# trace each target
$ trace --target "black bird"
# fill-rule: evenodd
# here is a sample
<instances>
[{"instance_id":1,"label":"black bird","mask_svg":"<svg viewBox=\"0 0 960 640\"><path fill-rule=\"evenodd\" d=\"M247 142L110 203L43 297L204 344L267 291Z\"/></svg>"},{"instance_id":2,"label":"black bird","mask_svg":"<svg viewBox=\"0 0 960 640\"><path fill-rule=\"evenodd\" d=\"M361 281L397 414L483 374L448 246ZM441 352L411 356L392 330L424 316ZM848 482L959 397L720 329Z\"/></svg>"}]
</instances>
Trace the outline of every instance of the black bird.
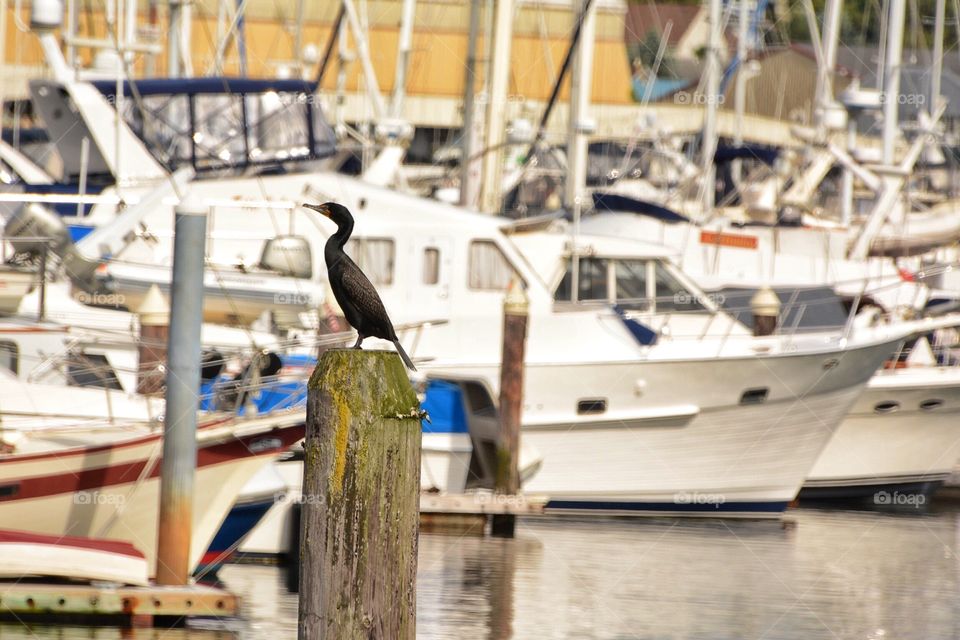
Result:
<instances>
[{"instance_id":1,"label":"black bird","mask_svg":"<svg viewBox=\"0 0 960 640\"><path fill-rule=\"evenodd\" d=\"M347 208L335 202L328 202L321 205L304 204L304 206L330 218L339 228L327 241L324 252L330 286L339 305L343 311L346 319L358 332L358 339L353 348L359 349L365 337L375 337L391 341L407 367L416 372L414 364L401 346L381 299L374 286L343 249L351 234L354 226L354 219Z\"/></svg>"}]
</instances>

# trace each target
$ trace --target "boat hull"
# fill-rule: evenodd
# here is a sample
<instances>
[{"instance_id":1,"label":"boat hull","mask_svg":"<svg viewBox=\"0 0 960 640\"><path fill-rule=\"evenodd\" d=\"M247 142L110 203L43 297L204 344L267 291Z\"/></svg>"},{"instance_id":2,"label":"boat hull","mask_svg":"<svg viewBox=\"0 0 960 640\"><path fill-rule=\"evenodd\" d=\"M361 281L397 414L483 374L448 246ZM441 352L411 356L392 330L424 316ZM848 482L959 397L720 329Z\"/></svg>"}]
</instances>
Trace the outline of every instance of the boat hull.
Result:
<instances>
[{"instance_id":1,"label":"boat hull","mask_svg":"<svg viewBox=\"0 0 960 640\"><path fill-rule=\"evenodd\" d=\"M930 496L950 474L960 456L960 369L928 367L907 368L879 373L859 399L815 464L801 492L801 499L861 500L879 507L892 506L902 496Z\"/></svg>"},{"instance_id":2,"label":"boat hull","mask_svg":"<svg viewBox=\"0 0 960 640\"><path fill-rule=\"evenodd\" d=\"M720 357L697 360L651 361L596 366L527 364L522 440L543 455L540 470L522 486L526 496L549 499L547 508L635 515L740 515L764 517L780 514L795 496L837 427L862 392L873 373L893 351L898 339L829 352L745 358ZM576 413L581 398L603 400L604 412L588 416ZM497 369L455 372L495 381ZM443 371L431 367L430 375L443 377Z\"/></svg>"},{"instance_id":3,"label":"boat hull","mask_svg":"<svg viewBox=\"0 0 960 640\"><path fill-rule=\"evenodd\" d=\"M92 447L83 447L32 454L0 457L0 522L16 523L18 529L35 533L92 537L129 542L146 555L151 576L155 573L158 522L162 436L156 434ZM298 419L291 415L287 422L251 421L234 429L231 423L207 426L198 431L198 457L193 498L193 522L189 565L195 568L245 483L264 465L304 435L302 412Z\"/></svg>"}]
</instances>

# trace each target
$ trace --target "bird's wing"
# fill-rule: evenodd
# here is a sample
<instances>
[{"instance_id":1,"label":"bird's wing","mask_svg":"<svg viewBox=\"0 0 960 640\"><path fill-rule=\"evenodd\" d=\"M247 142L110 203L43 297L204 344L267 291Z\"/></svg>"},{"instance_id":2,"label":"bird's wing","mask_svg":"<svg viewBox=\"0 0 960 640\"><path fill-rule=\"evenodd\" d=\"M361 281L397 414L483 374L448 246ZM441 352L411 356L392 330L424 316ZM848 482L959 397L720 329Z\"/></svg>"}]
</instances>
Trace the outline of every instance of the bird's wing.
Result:
<instances>
[{"instance_id":1,"label":"bird's wing","mask_svg":"<svg viewBox=\"0 0 960 640\"><path fill-rule=\"evenodd\" d=\"M342 275L342 283L344 292L350 300L354 301L359 309L363 310L364 315L368 315L370 320L374 320L392 330L392 326L382 301L374 286L358 267L351 262L344 269Z\"/></svg>"}]
</instances>

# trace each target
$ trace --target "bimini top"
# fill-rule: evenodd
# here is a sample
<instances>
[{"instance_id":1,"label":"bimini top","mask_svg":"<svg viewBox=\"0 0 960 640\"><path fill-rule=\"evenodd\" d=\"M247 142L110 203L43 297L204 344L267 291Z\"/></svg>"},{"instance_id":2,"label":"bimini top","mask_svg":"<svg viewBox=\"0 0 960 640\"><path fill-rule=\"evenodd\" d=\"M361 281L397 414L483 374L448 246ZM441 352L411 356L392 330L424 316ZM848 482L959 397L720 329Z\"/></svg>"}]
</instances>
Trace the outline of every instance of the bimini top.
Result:
<instances>
[{"instance_id":1,"label":"bimini top","mask_svg":"<svg viewBox=\"0 0 960 640\"><path fill-rule=\"evenodd\" d=\"M224 77L201 77L197 78L156 78L123 82L123 117L129 127L144 143L154 157L171 172L188 164L198 173L230 174L287 170L290 163L314 160L331 155L336 151L335 135L325 120L315 92L317 83L296 79L259 79ZM115 104L116 83L107 79L91 82L94 87Z\"/></svg>"}]
</instances>

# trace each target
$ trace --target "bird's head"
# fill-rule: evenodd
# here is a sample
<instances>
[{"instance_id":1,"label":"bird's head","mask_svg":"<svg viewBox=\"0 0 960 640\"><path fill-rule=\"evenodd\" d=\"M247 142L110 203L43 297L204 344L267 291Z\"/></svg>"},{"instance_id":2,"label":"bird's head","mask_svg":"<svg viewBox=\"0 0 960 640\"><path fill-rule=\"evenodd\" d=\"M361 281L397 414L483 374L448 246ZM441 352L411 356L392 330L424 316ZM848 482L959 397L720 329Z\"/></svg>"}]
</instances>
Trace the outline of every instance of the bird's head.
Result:
<instances>
[{"instance_id":1,"label":"bird's head","mask_svg":"<svg viewBox=\"0 0 960 640\"><path fill-rule=\"evenodd\" d=\"M329 218L339 227L347 226L348 225L352 226L353 218L351 214L347 208L340 204L335 202L328 202L319 205L309 204L303 204L304 207L314 210L323 215Z\"/></svg>"}]
</instances>

